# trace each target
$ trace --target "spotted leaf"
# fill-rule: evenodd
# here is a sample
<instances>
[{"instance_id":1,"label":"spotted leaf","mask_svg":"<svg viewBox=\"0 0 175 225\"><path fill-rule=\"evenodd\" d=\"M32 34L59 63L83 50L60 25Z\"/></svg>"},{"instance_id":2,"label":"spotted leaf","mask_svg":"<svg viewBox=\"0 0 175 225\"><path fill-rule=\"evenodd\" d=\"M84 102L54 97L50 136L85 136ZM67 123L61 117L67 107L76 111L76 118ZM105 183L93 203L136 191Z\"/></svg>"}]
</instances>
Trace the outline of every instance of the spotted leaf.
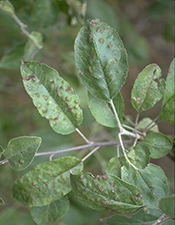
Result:
<instances>
[{"instance_id":1,"label":"spotted leaf","mask_svg":"<svg viewBox=\"0 0 175 225\"><path fill-rule=\"evenodd\" d=\"M74 44L75 52L75 59L77 68L81 79L85 86L91 94L98 98L103 100L108 101L114 98L119 92L123 85L124 85L128 70L127 54L122 42L117 32L111 27L107 23L103 22L98 19L93 20L88 20L84 27L80 31L75 41L75 46Z\"/></svg>"},{"instance_id":2,"label":"spotted leaf","mask_svg":"<svg viewBox=\"0 0 175 225\"><path fill-rule=\"evenodd\" d=\"M138 187L141 191L143 196L143 204L152 209L157 208L158 208L158 205L161 198L166 197L169 195L169 185L166 177L163 170L158 166L150 163L148 166L143 169L139 169L137 173L135 171L128 163L128 165L124 165L121 171L121 175L122 179L123 180Z\"/></svg>"},{"instance_id":3,"label":"spotted leaf","mask_svg":"<svg viewBox=\"0 0 175 225\"><path fill-rule=\"evenodd\" d=\"M163 97L163 93L165 88L165 82L163 78L159 78L161 77L161 70L159 66L155 64L150 64L142 70L135 81L132 91L132 95L131 100L133 107L139 112L147 110L152 107Z\"/></svg>"},{"instance_id":4,"label":"spotted leaf","mask_svg":"<svg viewBox=\"0 0 175 225\"><path fill-rule=\"evenodd\" d=\"M69 209L69 201L67 196L63 196L62 198L47 205L39 207L32 207L31 209L31 213L32 217L37 224L39 225L44 224L52 219L54 222L60 218L64 216L64 215ZM41 215L42 213L42 217Z\"/></svg>"},{"instance_id":5,"label":"spotted leaf","mask_svg":"<svg viewBox=\"0 0 175 225\"><path fill-rule=\"evenodd\" d=\"M71 133L75 130L77 126L81 124L83 116L79 104L79 99L78 97L70 85L62 78L61 78L56 70L50 67L45 64L36 62L22 62L21 69L21 74L23 78L24 87L32 99L34 104L37 108L40 114L44 117L48 119L51 127L55 132L63 134L67 134Z\"/></svg>"},{"instance_id":6,"label":"spotted leaf","mask_svg":"<svg viewBox=\"0 0 175 225\"><path fill-rule=\"evenodd\" d=\"M4 150L3 155L5 158L5 160L8 160L9 164L10 167L14 169L19 171L24 169L28 166L29 166L32 161L33 161L35 154L37 151L42 141L40 137L31 137L24 136L22 137L15 138L11 140L10 140L6 149Z\"/></svg>"},{"instance_id":7,"label":"spotted leaf","mask_svg":"<svg viewBox=\"0 0 175 225\"><path fill-rule=\"evenodd\" d=\"M164 99L162 103L162 110L159 117L160 120L164 120L170 123L175 123L174 108L175 110L175 71L175 57L171 63L168 74L167 73L166 83L166 87L164 95Z\"/></svg>"},{"instance_id":8,"label":"spotted leaf","mask_svg":"<svg viewBox=\"0 0 175 225\"><path fill-rule=\"evenodd\" d=\"M68 156L66 157L62 157L58 159L40 164L34 167L33 169L23 176L15 181L12 191L13 191L13 197L18 201L23 204L25 204L30 207L47 205L54 201L58 200L71 191L70 180L69 181L70 175L70 169L73 174L79 174L83 169L83 165L81 161L74 157Z\"/></svg>"},{"instance_id":9,"label":"spotted leaf","mask_svg":"<svg viewBox=\"0 0 175 225\"><path fill-rule=\"evenodd\" d=\"M77 175L71 175L71 183L73 191L76 196L81 203L95 210L99 210L103 209L120 214L122 214L128 211L132 211L138 209L142 204L142 196L140 190L136 187L130 184L123 181L115 175L110 174L108 175L98 176L95 178L91 175L87 173Z\"/></svg>"}]
</instances>

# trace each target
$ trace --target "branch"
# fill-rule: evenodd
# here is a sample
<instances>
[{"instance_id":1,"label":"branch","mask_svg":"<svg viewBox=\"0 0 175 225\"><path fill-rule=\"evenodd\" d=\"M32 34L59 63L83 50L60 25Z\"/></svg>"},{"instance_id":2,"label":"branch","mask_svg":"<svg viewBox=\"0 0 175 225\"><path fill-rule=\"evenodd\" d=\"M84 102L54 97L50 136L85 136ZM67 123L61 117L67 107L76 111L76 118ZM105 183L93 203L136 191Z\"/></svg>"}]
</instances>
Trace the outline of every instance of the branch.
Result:
<instances>
[{"instance_id":1,"label":"branch","mask_svg":"<svg viewBox=\"0 0 175 225\"><path fill-rule=\"evenodd\" d=\"M35 157L38 156L50 155L51 157L51 159L54 155L67 152L79 150L87 148L96 147L107 146L114 145L118 145L121 143L118 141L112 141L110 142L100 142L88 144L80 146L64 149L56 151L40 152L35 154ZM0 161L0 165L7 163L8 163L8 159L3 159L5 160ZM133 141L131 140L125 140L124 143L130 143Z\"/></svg>"},{"instance_id":2,"label":"branch","mask_svg":"<svg viewBox=\"0 0 175 225\"><path fill-rule=\"evenodd\" d=\"M162 222L165 218L167 216L164 212L164 214L162 214L159 218L153 225L157 225L162 223Z\"/></svg>"},{"instance_id":3,"label":"branch","mask_svg":"<svg viewBox=\"0 0 175 225\"><path fill-rule=\"evenodd\" d=\"M67 152L79 150L92 147L99 147L104 146L117 145L121 143L118 141L112 141L110 142L99 142L98 144L98 142L90 144L83 145L75 147L65 149L56 151L52 151L46 152L36 153L35 156L51 155L53 155ZM127 140L125 141L123 142L125 143L131 143L131 140Z\"/></svg>"},{"instance_id":4,"label":"branch","mask_svg":"<svg viewBox=\"0 0 175 225\"><path fill-rule=\"evenodd\" d=\"M120 131L120 135L125 135L133 137L139 139L140 137L140 135L136 133L133 133L128 131L123 128L120 121L116 110L114 105L113 100L110 100L110 103L112 107L116 120Z\"/></svg>"}]
</instances>

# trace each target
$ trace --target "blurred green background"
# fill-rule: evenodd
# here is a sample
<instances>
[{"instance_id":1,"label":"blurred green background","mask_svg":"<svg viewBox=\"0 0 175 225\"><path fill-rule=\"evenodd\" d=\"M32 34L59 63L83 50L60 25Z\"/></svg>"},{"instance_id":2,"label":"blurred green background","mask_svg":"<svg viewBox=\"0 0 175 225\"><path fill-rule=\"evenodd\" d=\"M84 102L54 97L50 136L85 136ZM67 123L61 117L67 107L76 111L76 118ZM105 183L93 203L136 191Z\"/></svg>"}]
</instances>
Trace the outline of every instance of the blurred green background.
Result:
<instances>
[{"instance_id":1,"label":"blurred green background","mask_svg":"<svg viewBox=\"0 0 175 225\"><path fill-rule=\"evenodd\" d=\"M62 136L57 134L52 131L47 120L41 117L32 103L32 101L23 88L21 76L19 70L21 60L37 60L43 62L56 69L63 78L69 82L79 96L81 101L81 106L84 111L84 121L80 129L84 134L92 140L109 140L108 137L115 136L115 129L111 130L103 127L95 122L87 106L87 97L85 89L77 75L76 68L75 69L73 47L75 38L86 19L91 18L99 18L104 21L117 30L124 43L128 53L129 59L129 72L127 81L121 91L125 101L125 114L130 115L135 119L136 113L130 102L130 94L134 81L138 74L144 67L150 63L157 63L162 69L162 74L165 79L169 66L174 56L174 1L170 0L100 0L19 0L17 1L9 1L14 5L16 14L21 21L26 24L29 32L36 31L41 33L43 37L43 48L39 49L29 41L28 37L22 32L19 26L12 17L0 9L0 143L5 149L10 139L15 137L27 135L34 135L42 137L43 141L40 151L47 151L56 150L78 145L83 144L82 139L76 134ZM21 205L13 200L11 192L11 188L15 179L19 177L22 173L13 171L6 164L0 167L0 195L7 205L0 207L0 225L11 225L15 224L22 225L35 225L27 207ZM95 212L79 204L70 193L71 204L72 203L71 209L62 220L55 223L61 225L83 225L98 224L98 219L102 212ZM93 156L86 162L86 170L97 174L103 172L100 168L100 161L105 167L105 162L100 157L108 159L114 156L115 152L115 147L108 147L108 152L105 148L100 151L101 155ZM174 164L168 156L153 162L162 167L166 174L169 180L171 191L173 191L173 168ZM174 127L167 123L161 122L158 127L163 134L174 136ZM154 108L141 114L141 118L147 116L153 119L160 113L161 105L159 102ZM37 163L48 160L48 157L36 158L30 168ZM73 152L72 154L77 155L82 154ZM91 213L91 217L87 216ZM73 222L71 218L75 218Z\"/></svg>"}]
</instances>

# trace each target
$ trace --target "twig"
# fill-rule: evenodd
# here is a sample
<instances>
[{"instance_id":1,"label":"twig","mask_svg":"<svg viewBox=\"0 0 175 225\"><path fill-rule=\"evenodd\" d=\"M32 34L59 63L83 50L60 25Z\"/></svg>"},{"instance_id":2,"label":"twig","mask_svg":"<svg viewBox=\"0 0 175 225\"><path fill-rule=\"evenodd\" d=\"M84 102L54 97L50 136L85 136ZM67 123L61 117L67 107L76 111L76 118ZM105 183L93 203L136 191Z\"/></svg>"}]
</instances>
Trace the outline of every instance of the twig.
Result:
<instances>
[{"instance_id":1,"label":"twig","mask_svg":"<svg viewBox=\"0 0 175 225\"><path fill-rule=\"evenodd\" d=\"M162 214L159 218L153 225L157 225L162 223L162 222L165 218L167 216L164 212L164 214Z\"/></svg>"},{"instance_id":2,"label":"twig","mask_svg":"<svg viewBox=\"0 0 175 225\"><path fill-rule=\"evenodd\" d=\"M134 145L136 142L140 137L140 135L139 134L130 132L124 129L121 124L118 116L117 112L113 103L113 100L110 100L110 103L112 107L116 120L117 121L120 132L119 132L118 136L121 147L123 151L123 153L125 157L125 158L130 165L135 169L138 170L138 168L133 165L127 156L126 151L125 153L125 149L122 138L121 136L124 135L130 136L135 138L135 140Z\"/></svg>"},{"instance_id":3,"label":"twig","mask_svg":"<svg viewBox=\"0 0 175 225\"><path fill-rule=\"evenodd\" d=\"M117 145L121 143L118 141L112 141L110 142L99 142L83 145L70 148L60 150L56 151L40 152L35 154L35 157L38 156L51 155L52 158L53 156L54 155L67 152L74 151L82 149L86 149L87 148L104 146ZM0 165L7 163L8 163L8 159L4 159L3 161L0 161ZM133 141L129 140L125 140L124 143L130 143Z\"/></svg>"},{"instance_id":4,"label":"twig","mask_svg":"<svg viewBox=\"0 0 175 225\"><path fill-rule=\"evenodd\" d=\"M137 127L139 118L140 114L141 113L137 113L137 115L135 121L135 130Z\"/></svg>"},{"instance_id":5,"label":"twig","mask_svg":"<svg viewBox=\"0 0 175 225\"><path fill-rule=\"evenodd\" d=\"M82 163L83 162L88 158L100 148L100 146L99 146L94 149L82 159Z\"/></svg>"},{"instance_id":6,"label":"twig","mask_svg":"<svg viewBox=\"0 0 175 225\"><path fill-rule=\"evenodd\" d=\"M86 143L91 144L94 142L89 141L82 133L77 127L76 130L79 134L85 141Z\"/></svg>"},{"instance_id":7,"label":"twig","mask_svg":"<svg viewBox=\"0 0 175 225\"><path fill-rule=\"evenodd\" d=\"M121 124L117 113L115 107L113 103L113 100L110 100L110 103L112 107L115 117L117 121L118 126L120 131L120 134L123 135L130 136L136 138L140 138L140 135L138 134L133 133L128 131L123 128Z\"/></svg>"},{"instance_id":8,"label":"twig","mask_svg":"<svg viewBox=\"0 0 175 225\"><path fill-rule=\"evenodd\" d=\"M55 154L53 155L63 153L67 152L74 151L87 148L94 147L98 146L98 147L102 146L117 145L119 144L119 141L115 141L111 142L100 142L84 145L74 147L61 150L55 151L46 152L36 153L35 156L36 156L50 155ZM131 143L131 140L125 140L127 141L123 141L126 143Z\"/></svg>"},{"instance_id":9,"label":"twig","mask_svg":"<svg viewBox=\"0 0 175 225\"><path fill-rule=\"evenodd\" d=\"M146 132L148 132L151 128L155 126L157 124L155 122L158 120L159 116L158 116L153 120L145 127L143 131ZM152 126L151 127L151 125L152 125Z\"/></svg>"}]
</instances>

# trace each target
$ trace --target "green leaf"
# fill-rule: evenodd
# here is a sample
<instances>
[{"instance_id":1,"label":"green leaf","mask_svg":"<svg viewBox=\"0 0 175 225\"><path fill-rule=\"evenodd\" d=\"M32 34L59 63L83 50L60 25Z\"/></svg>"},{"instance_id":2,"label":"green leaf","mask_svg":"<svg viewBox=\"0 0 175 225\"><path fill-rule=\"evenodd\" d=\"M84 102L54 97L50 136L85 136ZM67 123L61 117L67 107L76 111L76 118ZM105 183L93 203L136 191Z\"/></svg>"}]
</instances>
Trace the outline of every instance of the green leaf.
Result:
<instances>
[{"instance_id":1,"label":"green leaf","mask_svg":"<svg viewBox=\"0 0 175 225\"><path fill-rule=\"evenodd\" d=\"M42 206L47 205L54 201L58 200L71 191L70 180L69 182L70 175L70 171L75 174L79 174L83 169L83 165L81 161L74 157L68 156L66 157L62 157L58 159L40 164L34 167L33 169L23 176L15 181L12 191L13 191L13 197L18 201L23 204L25 204L30 207L37 206Z\"/></svg>"},{"instance_id":2,"label":"green leaf","mask_svg":"<svg viewBox=\"0 0 175 225\"><path fill-rule=\"evenodd\" d=\"M143 141L144 143L148 143L150 148L150 157L155 159L158 158L164 157L171 149L172 147L172 143L170 139L166 136L159 132L160 133L156 133L152 132L145 137Z\"/></svg>"},{"instance_id":3,"label":"green leaf","mask_svg":"<svg viewBox=\"0 0 175 225\"><path fill-rule=\"evenodd\" d=\"M36 62L22 62L21 69L21 74L23 78L24 87L33 100L34 105L36 106L38 110L41 115L49 120L50 125L55 132L63 134L67 134L71 133L75 130L77 126L81 124L83 116L82 111L79 106L79 99L77 95L76 95L74 91L66 81L61 78L56 70L50 67L45 64Z\"/></svg>"},{"instance_id":4,"label":"green leaf","mask_svg":"<svg viewBox=\"0 0 175 225\"><path fill-rule=\"evenodd\" d=\"M5 203L1 197L0 200L0 205L4 205Z\"/></svg>"},{"instance_id":5,"label":"green leaf","mask_svg":"<svg viewBox=\"0 0 175 225\"><path fill-rule=\"evenodd\" d=\"M111 217L103 219L104 224L107 225L116 225L116 221L117 221L117 225L152 225L158 220L161 215L161 212L158 211L153 209L141 208L133 215L129 215L128 217L119 215L115 215ZM171 224L169 220L167 223L163 223L163 224L168 225L173 225L172 221L171 219Z\"/></svg>"},{"instance_id":6,"label":"green leaf","mask_svg":"<svg viewBox=\"0 0 175 225\"><path fill-rule=\"evenodd\" d=\"M75 41L75 46L74 44L75 52L75 57L76 65L83 83L90 93L96 97L103 100L108 101L114 98L119 92L123 85L124 85L128 70L127 58L127 54L122 42L116 31L107 24L97 19L94 20L89 20L85 25L80 31Z\"/></svg>"},{"instance_id":7,"label":"green leaf","mask_svg":"<svg viewBox=\"0 0 175 225\"><path fill-rule=\"evenodd\" d=\"M71 175L71 183L73 192L81 203L95 210L99 210L103 209L120 214L140 208L142 204L142 199L140 190L136 187L130 184L123 181L119 178L112 174L100 176L98 174L95 179L88 173L77 175Z\"/></svg>"},{"instance_id":8,"label":"green leaf","mask_svg":"<svg viewBox=\"0 0 175 225\"><path fill-rule=\"evenodd\" d=\"M167 101L165 105L163 107L160 114L159 119L159 120L163 120L169 123L174 124L175 122L174 110L175 106L175 96L173 97Z\"/></svg>"},{"instance_id":9,"label":"green leaf","mask_svg":"<svg viewBox=\"0 0 175 225\"><path fill-rule=\"evenodd\" d=\"M147 110L152 107L163 97L164 85L164 80L162 77L160 80L161 75L161 71L160 67L156 64L150 64L142 70L135 81L132 91L131 102L134 108L139 112Z\"/></svg>"},{"instance_id":10,"label":"green leaf","mask_svg":"<svg viewBox=\"0 0 175 225\"><path fill-rule=\"evenodd\" d=\"M4 1L0 1L0 7L3 11L12 16L14 15L15 11L14 10L14 6L11 4L12 3L6 0L2 0Z\"/></svg>"},{"instance_id":11,"label":"green leaf","mask_svg":"<svg viewBox=\"0 0 175 225\"><path fill-rule=\"evenodd\" d=\"M137 174L134 169L130 166L124 166L121 171L122 173L122 178L123 180L132 184L136 186L140 189L143 196L143 204L148 206L146 207L151 208L158 208L159 202L160 199L169 195L169 187L167 179L163 171L159 166L152 164L148 164L148 166L142 170L138 170Z\"/></svg>"},{"instance_id":12,"label":"green leaf","mask_svg":"<svg viewBox=\"0 0 175 225\"><path fill-rule=\"evenodd\" d=\"M112 109L111 110L111 105L105 101L97 98L92 95L88 92L88 97L89 107L92 114L97 121L99 123L105 126L110 127L117 127L118 125ZM124 108L123 99L120 93L119 93L114 97L113 102L119 117L120 121L122 120Z\"/></svg>"},{"instance_id":13,"label":"green leaf","mask_svg":"<svg viewBox=\"0 0 175 225\"><path fill-rule=\"evenodd\" d=\"M155 132L159 132L159 129L157 124L150 118L146 117L147 118L144 118L140 121L139 122L137 126L138 129L140 130L144 130L147 126L151 124L151 128L150 131Z\"/></svg>"},{"instance_id":14,"label":"green leaf","mask_svg":"<svg viewBox=\"0 0 175 225\"><path fill-rule=\"evenodd\" d=\"M159 117L159 120L164 120L170 123L175 123L174 109L175 107L175 88L174 90L175 84L175 72L174 74L175 68L175 57L171 63L168 74L167 73L166 83L166 87L164 95L164 99L162 103L162 110Z\"/></svg>"},{"instance_id":15,"label":"green leaf","mask_svg":"<svg viewBox=\"0 0 175 225\"><path fill-rule=\"evenodd\" d=\"M175 209L174 211L175 207L175 195L171 195L173 196L169 196L161 199L159 203L159 207L165 214L169 216L174 220L175 220Z\"/></svg>"},{"instance_id":16,"label":"green leaf","mask_svg":"<svg viewBox=\"0 0 175 225\"><path fill-rule=\"evenodd\" d=\"M46 29L52 26L57 23L58 16L59 14L57 5L55 1L53 0L45 1L39 0L35 0L34 3L31 13L30 17L33 24L38 30L38 26L43 32L43 29Z\"/></svg>"},{"instance_id":17,"label":"green leaf","mask_svg":"<svg viewBox=\"0 0 175 225\"><path fill-rule=\"evenodd\" d=\"M113 174L117 176L117 177L121 177L121 167L126 164L126 160L125 157L116 157L118 156L111 158L108 163L108 165L105 171L107 174Z\"/></svg>"},{"instance_id":18,"label":"green leaf","mask_svg":"<svg viewBox=\"0 0 175 225\"><path fill-rule=\"evenodd\" d=\"M3 153L3 155L8 162L9 162L9 166L14 169L19 171L24 169L28 166L29 166L32 161L33 161L35 154L40 146L41 142L42 141L40 137L30 137L24 136L22 137L15 138L11 140L10 140L7 147Z\"/></svg>"},{"instance_id":19,"label":"green leaf","mask_svg":"<svg viewBox=\"0 0 175 225\"><path fill-rule=\"evenodd\" d=\"M37 48L41 49L43 46L43 37L41 33L35 31L31 32L31 33L29 37L30 39L34 44Z\"/></svg>"},{"instance_id":20,"label":"green leaf","mask_svg":"<svg viewBox=\"0 0 175 225\"><path fill-rule=\"evenodd\" d=\"M128 156L132 161L132 162L136 167L140 169L144 169L147 165L149 162L150 150L149 145L148 145L144 143L141 143L137 144L133 149L132 147L129 153L128 152Z\"/></svg>"},{"instance_id":21,"label":"green leaf","mask_svg":"<svg viewBox=\"0 0 175 225\"><path fill-rule=\"evenodd\" d=\"M50 221L52 218L54 222L58 219L64 216L65 214L69 209L69 201L67 197L68 196L63 196L62 198L58 200L53 202L48 205L40 207L32 207L31 209L31 213L32 217L37 224L40 225L49 221Z\"/></svg>"}]
</instances>

